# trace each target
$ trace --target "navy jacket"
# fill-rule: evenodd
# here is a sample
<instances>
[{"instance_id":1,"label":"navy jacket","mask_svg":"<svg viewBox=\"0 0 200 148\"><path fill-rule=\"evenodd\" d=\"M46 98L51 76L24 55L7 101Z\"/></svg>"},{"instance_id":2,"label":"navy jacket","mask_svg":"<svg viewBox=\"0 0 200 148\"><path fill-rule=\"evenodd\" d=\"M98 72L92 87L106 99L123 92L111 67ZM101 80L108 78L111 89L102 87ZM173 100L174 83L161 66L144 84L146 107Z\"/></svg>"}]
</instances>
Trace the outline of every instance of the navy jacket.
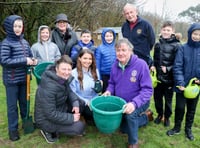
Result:
<instances>
[{"instance_id":1,"label":"navy jacket","mask_svg":"<svg viewBox=\"0 0 200 148\"><path fill-rule=\"evenodd\" d=\"M137 23L131 31L131 29L128 21L125 22L122 27L122 31L123 37L127 38L133 44L134 48L134 53L140 58L141 58L147 62L149 66L151 64L152 60L150 56L150 51L155 43L155 34L153 29L150 23L143 19L138 16Z\"/></svg>"},{"instance_id":2,"label":"navy jacket","mask_svg":"<svg viewBox=\"0 0 200 148\"><path fill-rule=\"evenodd\" d=\"M178 51L177 52L174 64L174 66L173 70L175 82L175 86L187 86L190 80L191 79L195 77L199 79L200 79L200 42L194 41L192 40L191 36L193 31L198 29L199 31L200 29L200 23L193 23L188 30L188 42L179 47ZM176 87L176 91L179 92L179 91Z\"/></svg>"},{"instance_id":3,"label":"navy jacket","mask_svg":"<svg viewBox=\"0 0 200 148\"><path fill-rule=\"evenodd\" d=\"M7 17L4 22L4 27L7 34L6 38L2 41L1 48L1 55L0 53L1 64L3 68L3 81L5 85L8 84L12 84L25 83L26 81L27 61L27 57L32 57L32 55L29 44L23 37L23 33L19 36L16 35L13 30L13 25L16 19L23 19L19 16L15 15L10 15L12 16Z\"/></svg>"}]
</instances>

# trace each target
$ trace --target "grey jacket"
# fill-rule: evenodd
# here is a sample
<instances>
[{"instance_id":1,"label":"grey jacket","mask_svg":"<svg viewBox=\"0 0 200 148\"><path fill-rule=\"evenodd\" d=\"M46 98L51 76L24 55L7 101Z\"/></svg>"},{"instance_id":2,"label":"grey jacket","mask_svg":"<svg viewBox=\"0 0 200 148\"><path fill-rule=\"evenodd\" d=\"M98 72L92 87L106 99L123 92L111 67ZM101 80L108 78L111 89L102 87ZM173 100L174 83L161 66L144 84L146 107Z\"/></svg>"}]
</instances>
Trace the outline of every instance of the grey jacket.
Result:
<instances>
[{"instance_id":1,"label":"grey jacket","mask_svg":"<svg viewBox=\"0 0 200 148\"><path fill-rule=\"evenodd\" d=\"M61 56L58 46L55 43L51 42L51 36L46 42L42 42L40 38L40 34L41 28L48 28L48 26L43 25L39 27L38 32L38 39L37 43L33 44L31 48L31 50L33 54L34 58L36 58L38 60L38 64L42 63L43 62L53 62L60 58Z\"/></svg>"}]
</instances>

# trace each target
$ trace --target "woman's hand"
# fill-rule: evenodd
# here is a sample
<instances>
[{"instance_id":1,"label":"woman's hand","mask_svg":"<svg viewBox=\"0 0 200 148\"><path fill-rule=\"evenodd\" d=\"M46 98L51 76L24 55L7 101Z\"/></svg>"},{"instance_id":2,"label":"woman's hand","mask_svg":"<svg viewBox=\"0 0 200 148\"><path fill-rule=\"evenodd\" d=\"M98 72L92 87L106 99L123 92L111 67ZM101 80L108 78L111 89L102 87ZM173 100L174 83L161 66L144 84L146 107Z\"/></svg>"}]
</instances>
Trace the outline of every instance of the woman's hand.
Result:
<instances>
[{"instance_id":1,"label":"woman's hand","mask_svg":"<svg viewBox=\"0 0 200 148\"><path fill-rule=\"evenodd\" d=\"M75 113L73 114L74 118L74 122L76 122L80 120L80 113Z\"/></svg>"},{"instance_id":2,"label":"woman's hand","mask_svg":"<svg viewBox=\"0 0 200 148\"><path fill-rule=\"evenodd\" d=\"M80 109L79 111L79 107L73 107L72 110L72 112L76 113L74 114L79 113Z\"/></svg>"},{"instance_id":3,"label":"woman's hand","mask_svg":"<svg viewBox=\"0 0 200 148\"><path fill-rule=\"evenodd\" d=\"M124 105L124 109L123 113L130 114L134 111L135 111L135 107L133 103L129 102L131 103L128 103Z\"/></svg>"}]
</instances>

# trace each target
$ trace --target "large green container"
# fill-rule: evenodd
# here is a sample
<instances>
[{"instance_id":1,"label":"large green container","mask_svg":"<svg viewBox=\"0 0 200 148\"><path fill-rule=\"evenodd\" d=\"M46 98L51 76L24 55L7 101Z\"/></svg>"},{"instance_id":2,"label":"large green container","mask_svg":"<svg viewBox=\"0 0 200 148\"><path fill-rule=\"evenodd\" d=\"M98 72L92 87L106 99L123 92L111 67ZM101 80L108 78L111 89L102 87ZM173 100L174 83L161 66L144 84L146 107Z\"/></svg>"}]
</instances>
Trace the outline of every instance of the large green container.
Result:
<instances>
[{"instance_id":1,"label":"large green container","mask_svg":"<svg viewBox=\"0 0 200 148\"><path fill-rule=\"evenodd\" d=\"M45 62L40 64L39 64L34 68L33 73L36 78L37 84L41 83L40 82L42 73L43 73L48 65L53 64L53 62Z\"/></svg>"},{"instance_id":2,"label":"large green container","mask_svg":"<svg viewBox=\"0 0 200 148\"><path fill-rule=\"evenodd\" d=\"M95 123L96 126L100 132L108 134L115 132L119 127L121 122L123 110L123 107L126 103L126 101L121 98L114 96L100 96L93 98L90 104L93 112L93 116Z\"/></svg>"}]
</instances>

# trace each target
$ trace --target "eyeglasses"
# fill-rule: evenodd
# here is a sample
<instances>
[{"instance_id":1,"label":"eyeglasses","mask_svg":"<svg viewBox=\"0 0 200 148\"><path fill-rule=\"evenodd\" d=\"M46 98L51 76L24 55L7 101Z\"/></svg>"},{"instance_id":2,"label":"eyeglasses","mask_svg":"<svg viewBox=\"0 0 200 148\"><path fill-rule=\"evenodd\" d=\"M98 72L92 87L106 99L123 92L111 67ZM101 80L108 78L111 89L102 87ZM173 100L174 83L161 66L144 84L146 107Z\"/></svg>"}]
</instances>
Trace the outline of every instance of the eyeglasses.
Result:
<instances>
[{"instance_id":1,"label":"eyeglasses","mask_svg":"<svg viewBox=\"0 0 200 148\"><path fill-rule=\"evenodd\" d=\"M64 21L58 21L57 23L61 24L62 22L63 24L68 22Z\"/></svg>"}]
</instances>

